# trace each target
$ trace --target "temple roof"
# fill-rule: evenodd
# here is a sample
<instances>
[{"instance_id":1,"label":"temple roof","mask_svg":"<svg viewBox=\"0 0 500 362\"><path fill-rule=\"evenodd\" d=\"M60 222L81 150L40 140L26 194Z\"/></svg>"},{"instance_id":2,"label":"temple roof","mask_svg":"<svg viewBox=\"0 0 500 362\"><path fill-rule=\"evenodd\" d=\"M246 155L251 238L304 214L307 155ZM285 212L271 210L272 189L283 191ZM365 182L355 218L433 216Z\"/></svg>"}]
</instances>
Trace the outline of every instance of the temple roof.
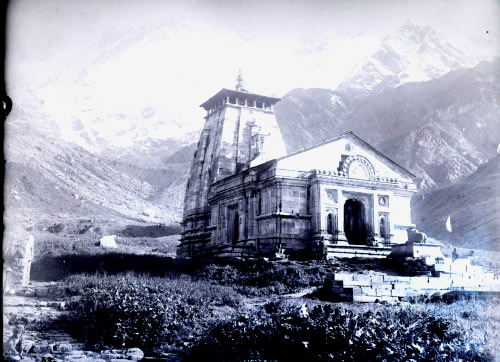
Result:
<instances>
[{"instance_id":1,"label":"temple roof","mask_svg":"<svg viewBox=\"0 0 500 362\"><path fill-rule=\"evenodd\" d=\"M355 134L354 132L350 131L332 139L326 140L320 143L303 149L289 154L281 157L275 160L280 160L284 159L289 158L298 154L306 152L343 138L350 138L355 140L359 142L372 151L384 159L389 163L404 173L408 176L412 178L418 177L399 164L391 159Z\"/></svg>"},{"instance_id":2,"label":"temple roof","mask_svg":"<svg viewBox=\"0 0 500 362\"><path fill-rule=\"evenodd\" d=\"M207 110L211 108L215 105L220 102L228 96L231 97L237 97L241 99L254 100L260 102L264 102L268 105L274 104L280 101L280 98L265 96L253 93L250 93L246 91L242 91L234 90L223 88L216 94L199 106Z\"/></svg>"}]
</instances>

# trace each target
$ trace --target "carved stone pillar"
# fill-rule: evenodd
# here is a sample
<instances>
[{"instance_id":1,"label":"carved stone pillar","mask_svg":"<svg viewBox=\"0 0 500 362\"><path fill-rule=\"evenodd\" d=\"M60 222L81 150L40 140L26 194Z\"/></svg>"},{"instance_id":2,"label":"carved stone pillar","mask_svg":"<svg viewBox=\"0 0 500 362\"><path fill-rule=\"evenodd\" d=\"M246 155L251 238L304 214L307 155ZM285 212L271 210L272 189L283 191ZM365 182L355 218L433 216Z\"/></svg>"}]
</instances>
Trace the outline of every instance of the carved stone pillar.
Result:
<instances>
[{"instance_id":1,"label":"carved stone pillar","mask_svg":"<svg viewBox=\"0 0 500 362\"><path fill-rule=\"evenodd\" d=\"M344 208L346 199L342 191L343 190L339 190L338 195L338 233L337 240L342 241L347 241L347 239L345 235L344 226Z\"/></svg>"}]
</instances>

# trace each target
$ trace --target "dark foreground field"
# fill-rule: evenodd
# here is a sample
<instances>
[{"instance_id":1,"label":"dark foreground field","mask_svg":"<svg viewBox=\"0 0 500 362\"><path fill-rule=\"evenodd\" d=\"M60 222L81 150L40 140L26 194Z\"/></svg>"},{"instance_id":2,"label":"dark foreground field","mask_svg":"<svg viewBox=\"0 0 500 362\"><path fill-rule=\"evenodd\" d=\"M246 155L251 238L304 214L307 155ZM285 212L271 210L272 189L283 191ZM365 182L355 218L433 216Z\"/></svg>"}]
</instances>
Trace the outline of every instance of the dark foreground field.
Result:
<instances>
[{"instance_id":1,"label":"dark foreground field","mask_svg":"<svg viewBox=\"0 0 500 362\"><path fill-rule=\"evenodd\" d=\"M92 350L138 347L150 357L191 360L331 360L339 361L380 360L396 361L479 360L494 360L498 353L500 318L495 307L497 301L471 298L423 298L394 305L334 303L318 300L308 296L314 289L321 286L327 274L333 272L390 272L383 262L358 259L302 262L257 260L253 261L176 261L160 251L170 248L160 246L147 249L148 241L143 239L147 253L138 255L131 240L124 237L119 242L119 251L106 251L83 241L76 247L45 241L38 245L38 257L33 264L32 277L34 281L57 281L56 296L67 301L67 310L60 322L64 329Z\"/></svg>"}]
</instances>

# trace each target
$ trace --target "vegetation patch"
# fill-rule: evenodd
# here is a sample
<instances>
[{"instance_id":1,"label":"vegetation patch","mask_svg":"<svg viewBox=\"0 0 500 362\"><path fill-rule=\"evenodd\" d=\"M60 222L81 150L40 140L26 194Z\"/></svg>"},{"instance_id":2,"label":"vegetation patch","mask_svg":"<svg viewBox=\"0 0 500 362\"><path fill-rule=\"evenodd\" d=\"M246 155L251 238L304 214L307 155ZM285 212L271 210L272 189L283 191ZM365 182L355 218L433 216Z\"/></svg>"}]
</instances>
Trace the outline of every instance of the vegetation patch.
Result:
<instances>
[{"instance_id":1,"label":"vegetation patch","mask_svg":"<svg viewBox=\"0 0 500 362\"><path fill-rule=\"evenodd\" d=\"M370 310L363 312L329 304L317 304L308 311L305 305L299 308L281 303L271 303L261 315L239 315L217 326L194 347L187 353L190 360L196 360L208 355L217 360L302 360L365 361L386 360L395 361L418 360L428 361L465 360L493 360L493 354L482 344L476 344L468 331L461 330L456 322L446 317L430 314L428 310L417 310L406 307L388 307L380 308L375 312Z\"/></svg>"},{"instance_id":2,"label":"vegetation patch","mask_svg":"<svg viewBox=\"0 0 500 362\"><path fill-rule=\"evenodd\" d=\"M156 224L154 225L129 225L124 228L119 234L120 236L133 237L148 237L155 238L173 235L180 234L182 230L181 226L178 224L165 225L163 224Z\"/></svg>"},{"instance_id":3,"label":"vegetation patch","mask_svg":"<svg viewBox=\"0 0 500 362\"><path fill-rule=\"evenodd\" d=\"M77 338L96 349L107 347L137 347L148 353L158 353L162 350L170 350L188 346L191 342L213 326L220 317L216 308L225 306L231 309L238 308L241 304L241 297L230 288L192 281L186 278L156 278L129 274L120 276L86 275L73 276L65 282L66 294L70 296L79 296L78 300L69 305L70 313L67 322L68 329Z\"/></svg>"},{"instance_id":4,"label":"vegetation patch","mask_svg":"<svg viewBox=\"0 0 500 362\"><path fill-rule=\"evenodd\" d=\"M211 263L193 261L180 263L170 259L169 271L161 277L133 272L110 275L96 273L73 275L62 282L64 294L74 300L69 304L66 328L77 338L95 350L106 348L141 348L149 356L183 358L187 360L211 359L220 360L262 359L289 360L386 360L394 361L413 360L493 360L500 329L500 320L494 309L495 301L455 299L417 300L399 305L336 303L325 302L284 295L286 293L322 283L326 274L342 267L342 263L308 262L235 261Z\"/></svg>"}]
</instances>

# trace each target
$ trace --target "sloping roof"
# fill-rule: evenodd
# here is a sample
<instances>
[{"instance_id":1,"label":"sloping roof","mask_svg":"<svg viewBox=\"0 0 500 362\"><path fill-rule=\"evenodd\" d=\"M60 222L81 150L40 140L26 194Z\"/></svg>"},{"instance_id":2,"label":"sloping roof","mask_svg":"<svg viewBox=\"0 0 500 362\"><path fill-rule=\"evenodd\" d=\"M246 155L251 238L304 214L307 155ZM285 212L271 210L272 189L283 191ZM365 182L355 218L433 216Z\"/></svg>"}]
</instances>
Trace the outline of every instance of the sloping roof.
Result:
<instances>
[{"instance_id":1,"label":"sloping roof","mask_svg":"<svg viewBox=\"0 0 500 362\"><path fill-rule=\"evenodd\" d=\"M344 138L351 137L362 144L375 153L386 160L391 164L404 173L413 178L417 177L405 168L397 163L375 148L355 134L354 132L350 131L332 139L326 140L320 143L303 149L281 157L275 160L280 160L288 158L308 151L322 146L336 141Z\"/></svg>"},{"instance_id":2,"label":"sloping roof","mask_svg":"<svg viewBox=\"0 0 500 362\"><path fill-rule=\"evenodd\" d=\"M250 93L245 91L241 91L223 88L217 93L199 106L206 109L211 108L215 104L226 98L226 96L235 97L239 96L248 99L252 99L260 102L264 101L269 104L274 104L281 100L280 98L272 97L261 95L254 93Z\"/></svg>"}]
</instances>

